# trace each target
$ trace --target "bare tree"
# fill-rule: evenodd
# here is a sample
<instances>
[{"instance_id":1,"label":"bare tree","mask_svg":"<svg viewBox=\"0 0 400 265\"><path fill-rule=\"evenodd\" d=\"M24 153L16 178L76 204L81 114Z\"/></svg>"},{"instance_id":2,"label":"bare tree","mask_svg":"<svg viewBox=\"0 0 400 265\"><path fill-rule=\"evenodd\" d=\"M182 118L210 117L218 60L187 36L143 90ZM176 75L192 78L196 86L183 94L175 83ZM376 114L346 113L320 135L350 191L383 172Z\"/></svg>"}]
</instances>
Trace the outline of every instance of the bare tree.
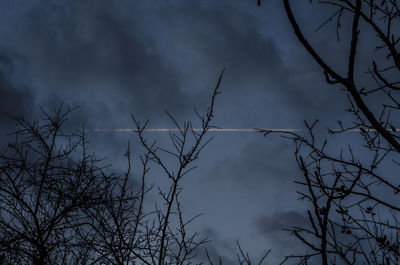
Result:
<instances>
[{"instance_id":1,"label":"bare tree","mask_svg":"<svg viewBox=\"0 0 400 265\"><path fill-rule=\"evenodd\" d=\"M338 86L346 91L349 107L347 111L353 116L353 123L347 126L338 121L339 129L330 129L329 133L334 134L358 131L363 141L362 146L351 145L345 150L337 150L326 140L315 134L316 122L310 124L306 123L308 134L304 135L288 132L281 132L296 143L296 160L303 173L303 180L297 181L302 187L299 191L300 199L310 202L310 209L307 213L309 221L308 227L294 227L289 230L310 250L306 253L300 253L285 258L284 262L299 258L299 265L314 262L318 264L400 264L399 183L398 172L400 148L400 142L396 127L400 105L399 87L400 55L398 51L400 36L399 2L395 0L338 0L317 2L317 7L328 8L332 13L320 27L332 22L336 23L337 31L332 33L332 38L336 39L341 30L350 37L346 54L340 57L347 66L346 74L342 74L324 59L318 47L313 46L311 37L306 37L303 33L290 4L290 0L283 0L284 7L295 34L302 45L320 67L328 84ZM364 47L371 46L368 54L362 55L371 59L370 65L356 63L360 44L359 37L362 33L370 43L363 43ZM265 135L273 132L263 130Z\"/></svg>"},{"instance_id":2,"label":"bare tree","mask_svg":"<svg viewBox=\"0 0 400 265\"><path fill-rule=\"evenodd\" d=\"M64 132L63 127L72 109L61 107L51 115L43 110L44 121L30 122L21 117L15 117L19 129L14 132L14 141L9 143L7 150L0 155L0 250L3 254L4 264L80 264L80 252L78 247L82 243L74 235L74 231L86 226L84 210L99 204L107 203L107 194L109 189L116 184L117 179L111 175L106 174L96 158L86 152L86 138L83 131L70 134Z\"/></svg>"},{"instance_id":3,"label":"bare tree","mask_svg":"<svg viewBox=\"0 0 400 265\"><path fill-rule=\"evenodd\" d=\"M145 131L148 121L143 125L132 116L138 137L145 152L140 158L142 166L137 186L132 183L131 164L131 154L129 146L125 155L128 163L125 174L120 176L110 173L111 169L101 165L105 163L88 152L85 130L69 133L65 132L64 125L73 109L62 107L53 113L42 110L44 120L30 122L21 117L14 117L19 129L13 133L14 140L10 142L6 151L0 154L0 264L131 264L190 264L196 255L194 251L208 240L197 233L188 231L187 227L196 217L186 219L182 209L181 201L182 179L195 168L194 162L198 159L201 151L212 140L207 136L214 114L214 106L223 74L222 71L212 95L210 104L204 114L196 113L201 125L200 130L194 130L191 122L186 122L181 125L168 113L169 117L176 127L176 132L170 133L171 149L163 148L145 138ZM169 180L169 186L157 186L158 199L155 209L147 209L144 205L148 193L152 186L147 183L148 173L152 164L161 168L164 177ZM175 161L176 167L168 159L164 155L171 156Z\"/></svg>"},{"instance_id":4,"label":"bare tree","mask_svg":"<svg viewBox=\"0 0 400 265\"><path fill-rule=\"evenodd\" d=\"M97 260L109 264L190 264L196 255L195 250L201 245L207 242L207 238L202 238L198 232L192 232L186 228L197 216L186 219L183 213L181 202L182 180L190 172L196 168L194 164L203 149L211 140L206 133L213 127L211 123L214 116L214 107L216 96L220 93L219 89L223 74L222 72L214 89L209 106L203 116L195 110L200 123L200 128L194 129L191 121L181 124L170 114L166 112L176 129L169 134L171 148L165 148L157 145L156 141L150 142L145 135L148 121L142 124L132 116L133 122L141 144L146 151L140 158L142 164L141 181L141 186L138 190L127 184L130 176L131 153L129 147L126 153L128 161L128 169L123 180L117 188L118 192L117 203L102 205L98 208L88 210L93 230L90 234L84 234L83 237L94 243ZM144 203L146 194L149 189L146 180L151 164L160 168L163 173L160 177L164 177L169 181L169 185L165 187L161 186L156 187L160 199L153 210L145 210Z\"/></svg>"}]
</instances>

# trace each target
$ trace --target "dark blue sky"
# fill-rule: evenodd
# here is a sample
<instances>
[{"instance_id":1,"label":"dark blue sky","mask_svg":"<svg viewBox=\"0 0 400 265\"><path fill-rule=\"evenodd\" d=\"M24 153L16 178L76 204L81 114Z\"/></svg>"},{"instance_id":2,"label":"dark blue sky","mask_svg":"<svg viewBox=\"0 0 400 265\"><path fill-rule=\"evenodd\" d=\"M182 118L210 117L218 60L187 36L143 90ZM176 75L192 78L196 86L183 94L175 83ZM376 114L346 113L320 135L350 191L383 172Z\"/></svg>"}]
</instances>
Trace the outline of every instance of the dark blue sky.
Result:
<instances>
[{"instance_id":1,"label":"dark blue sky","mask_svg":"<svg viewBox=\"0 0 400 265\"><path fill-rule=\"evenodd\" d=\"M344 117L345 95L338 89L327 85L319 68L298 43L288 22L281 1L266 1L259 9L255 0L231 0L227 1L203 0L194 1L180 0L157 1L115 0L5 0L0 3L0 112L26 115L31 118L38 117L39 103L50 110L61 102L79 107L70 123L71 128L80 126L83 120L88 128L134 128L130 118L131 112L140 119L151 118L151 128L171 126L164 113L166 109L179 120L195 119L193 107L204 109L221 71L226 68L221 88L222 93L217 100L215 125L225 128L302 128L303 120L320 119L323 124L331 124ZM269 264L275 264L283 256L301 248L295 239L280 229L305 222L304 210L306 205L296 200L294 180L300 173L294 161L292 144L278 137L265 138L255 133L214 133L215 138L205 151L198 163L199 169L185 180L184 202L187 214L205 213L192 227L209 236L213 242L209 246L228 260L235 260L235 241L240 240L245 248L255 255L261 255L261 250L272 248ZM346 52L330 38L331 28L313 32L327 13L315 13L306 3L295 7L298 16L322 54L340 70L342 66L336 55ZM117 170L125 165L122 160L127 140L134 141L135 135L126 133L90 133L91 147L99 156L107 156ZM12 130L13 124L4 114L1 118L2 133ZM153 132L150 137L164 137Z\"/></svg>"}]
</instances>

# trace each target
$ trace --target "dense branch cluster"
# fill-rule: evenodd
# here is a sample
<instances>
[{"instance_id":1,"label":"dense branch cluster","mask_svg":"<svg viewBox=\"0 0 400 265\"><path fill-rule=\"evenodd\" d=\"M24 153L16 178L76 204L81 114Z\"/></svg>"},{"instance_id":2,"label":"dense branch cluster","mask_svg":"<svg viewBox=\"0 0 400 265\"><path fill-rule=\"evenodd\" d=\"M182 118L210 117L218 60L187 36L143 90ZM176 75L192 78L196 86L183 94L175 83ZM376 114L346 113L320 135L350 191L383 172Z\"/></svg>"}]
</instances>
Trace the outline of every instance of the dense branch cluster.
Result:
<instances>
[{"instance_id":1,"label":"dense branch cluster","mask_svg":"<svg viewBox=\"0 0 400 265\"><path fill-rule=\"evenodd\" d=\"M346 126L338 122L339 129L328 129L331 134L359 131L363 142L362 147L350 143L345 150L335 150L327 140L318 140L322 137L315 134L316 122L312 124L306 123L307 135L288 132L282 132L296 144L296 160L303 174L303 179L297 182L302 186L299 191L300 199L309 201L311 210L307 212L309 223L308 227L294 227L289 230L310 250L306 253L302 253L286 257L285 261L299 259L299 263L306 264L315 262L326 265L331 264L400 264L400 206L399 202L400 182L398 175L400 148L400 139L396 129L399 124L398 117L400 106L400 56L399 52L400 30L400 17L399 0L345 0L321 1L316 4L331 10L332 14L320 27L332 22L336 23L336 33L332 35L332 39L337 39L341 30L351 36L347 47L348 53L336 57L348 66L345 74L341 74L324 59L318 47L313 46L312 39L305 36L294 14L289 0L283 0L286 13L296 36L306 50L321 68L327 83L338 86L346 91L349 104L348 112L353 115L353 123ZM357 63L361 33L371 42L362 44L369 48L369 54L362 54L370 59L370 65ZM264 134L272 133L264 130Z\"/></svg>"},{"instance_id":2,"label":"dense branch cluster","mask_svg":"<svg viewBox=\"0 0 400 265\"><path fill-rule=\"evenodd\" d=\"M69 133L65 131L65 124L72 109L61 106L53 114L42 110L44 120L30 122L21 117L14 117L19 129L13 133L14 140L10 142L6 151L0 154L0 264L119 264L190 264L196 255L195 249L207 241L196 232L187 231L187 227L194 218L185 219L180 200L181 182L185 175L195 168L193 164L198 158L201 151L210 140L207 136L214 114L214 104L222 78L221 74L212 96L210 105L204 115L197 114L201 124L201 131L193 130L190 121L181 126L170 114L171 119L178 129L178 133L170 133L172 149L162 148L155 143L149 143L144 134L147 123L143 126L133 118L140 141L146 152L140 157L141 165L141 172L135 172L140 175L138 181L132 181L131 166L131 154L129 146L125 155L128 162L126 172L121 176L110 173L112 167L100 166L104 163L88 151L85 130ZM152 186L146 182L151 165L160 167L164 173L159 177L165 177L170 181L168 186L157 187L159 198L154 209L146 209L145 202ZM162 152L172 157L178 163L167 163Z\"/></svg>"}]
</instances>

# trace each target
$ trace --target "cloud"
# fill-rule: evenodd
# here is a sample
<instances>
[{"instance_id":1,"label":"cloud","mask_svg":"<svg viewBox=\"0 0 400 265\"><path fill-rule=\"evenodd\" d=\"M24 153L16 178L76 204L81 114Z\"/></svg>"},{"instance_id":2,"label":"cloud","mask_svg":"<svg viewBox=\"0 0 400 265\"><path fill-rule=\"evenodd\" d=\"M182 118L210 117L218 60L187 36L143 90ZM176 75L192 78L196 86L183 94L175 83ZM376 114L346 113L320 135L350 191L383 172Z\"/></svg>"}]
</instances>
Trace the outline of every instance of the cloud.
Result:
<instances>
[{"instance_id":1,"label":"cloud","mask_svg":"<svg viewBox=\"0 0 400 265\"><path fill-rule=\"evenodd\" d=\"M162 37L163 41L157 41L157 36L153 38L161 51L169 50L162 53L175 67L179 71L186 71L195 87L204 86L204 76L209 76L216 72L224 65L228 68L223 82L225 90L221 100L224 105L219 114L223 116L222 123L232 127L234 123L244 126L254 126L263 122L278 126L281 121L311 119L318 117L323 118L341 109L341 101L337 99L336 104L332 104L332 98L338 98L342 95L333 89L318 93L327 87L322 75L312 60L304 55L290 58L287 62L283 60L283 51L286 45L283 41L264 36L262 32L264 26L253 13L248 12L249 7L243 11L232 5L211 5L201 6L190 4L180 4L171 8L165 8L162 17L165 24L163 28L166 32ZM183 60L189 57L191 64L186 64ZM190 72L197 73L190 76Z\"/></svg>"},{"instance_id":2,"label":"cloud","mask_svg":"<svg viewBox=\"0 0 400 265\"><path fill-rule=\"evenodd\" d=\"M275 235L279 234L280 235L283 229L290 229L294 226L302 227L307 225L309 221L308 221L307 217L303 215L296 211L275 211L270 215L266 216L262 215L256 218L255 222L258 229L261 233L267 236Z\"/></svg>"},{"instance_id":3,"label":"cloud","mask_svg":"<svg viewBox=\"0 0 400 265\"><path fill-rule=\"evenodd\" d=\"M18 84L15 80L16 76L15 75L18 68L20 68L23 60L17 55L13 55L6 53L2 53L0 56L0 129L2 134L10 133L15 123L9 115L21 115L33 118L32 117L35 112L35 99L31 92L24 87L22 83Z\"/></svg>"},{"instance_id":4,"label":"cloud","mask_svg":"<svg viewBox=\"0 0 400 265\"><path fill-rule=\"evenodd\" d=\"M92 118L102 117L103 121L96 124L111 124L129 119L130 112L138 113L150 116L158 115L164 109L168 109L172 112L179 113L188 106L183 93L179 88L175 73L169 69L168 64L159 55L152 52L147 42L141 38L141 34L129 18L120 15L115 9L115 5L108 1L97 1L61 2L43 1L27 12L23 18L14 25L16 34L13 45L15 50L26 58L26 65L30 80L30 89L42 102L48 100L64 101L70 104L79 105L90 121L94 123Z\"/></svg>"},{"instance_id":5,"label":"cloud","mask_svg":"<svg viewBox=\"0 0 400 265\"><path fill-rule=\"evenodd\" d=\"M293 235L288 231L283 230L286 229L290 229L295 226L300 227L309 227L309 221L307 216L297 211L293 211L277 210L268 215L261 215L255 218L254 222L256 230L266 238L266 240L272 244L271 258L282 260L285 256L292 255L307 253L307 248Z\"/></svg>"},{"instance_id":6,"label":"cloud","mask_svg":"<svg viewBox=\"0 0 400 265\"><path fill-rule=\"evenodd\" d=\"M161 4L154 1L143 3L139 1L54 1L48 0L31 3L22 9L11 8L21 20L10 19L6 22L15 29L12 34L0 33L8 47L26 58L26 75L22 77L29 81L29 89L41 103L58 102L62 101L72 105L79 105L84 116L94 127L125 127L130 124L129 115L132 111L141 119L151 118L157 121L165 108L179 118L193 118L191 107L196 106L201 108L207 105L210 93L222 68L227 67L223 84L223 92L217 107L220 126L237 126L282 125L282 121L315 118L316 111L323 109L317 116L327 116L338 109L337 103L332 105L332 92L318 93L324 77L314 73L313 63L310 59L302 61L301 67L282 59L286 44L263 34L262 12L275 16L269 9L255 13L255 6L237 1L218 4L212 1L202 1L191 3L184 1L173 1ZM291 58L295 61L303 58Z\"/></svg>"}]
</instances>

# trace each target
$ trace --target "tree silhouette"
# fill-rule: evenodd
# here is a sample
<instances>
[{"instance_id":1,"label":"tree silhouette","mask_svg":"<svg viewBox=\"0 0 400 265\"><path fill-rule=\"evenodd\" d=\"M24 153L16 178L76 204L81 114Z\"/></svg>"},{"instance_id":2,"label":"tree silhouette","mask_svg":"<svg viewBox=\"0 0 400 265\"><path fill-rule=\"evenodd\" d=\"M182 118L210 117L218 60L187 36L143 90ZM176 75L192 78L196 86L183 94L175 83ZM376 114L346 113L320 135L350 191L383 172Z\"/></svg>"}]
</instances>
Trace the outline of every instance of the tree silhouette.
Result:
<instances>
[{"instance_id":1,"label":"tree silhouette","mask_svg":"<svg viewBox=\"0 0 400 265\"><path fill-rule=\"evenodd\" d=\"M310 202L310 209L307 214L310 224L306 227L294 227L288 230L309 249L307 253L301 253L286 257L285 261L299 258L299 264L314 262L318 264L400 264L399 183L398 175L400 143L396 128L400 105L399 88L400 56L398 51L399 35L399 1L351 0L320 1L316 6L330 9L332 14L321 26L334 21L337 31L332 36L333 40L341 30L350 36L347 54L337 56L338 60L342 60L347 64L346 74L341 74L323 57L319 47L313 47L312 38L304 35L293 11L289 0L282 0L289 21L299 41L320 67L328 84L338 86L346 91L349 107L347 111L353 116L353 123L347 126L338 121L339 130L330 129L329 133L334 134L358 131L363 141L362 147L351 143L346 150L338 150L314 131L318 123L306 124L308 134L304 135L290 132L281 132L296 143L295 155L298 164L303 173L303 180L298 180L300 199ZM356 62L362 33L370 43L362 43L365 47L370 46L367 54L362 54L366 58L370 58L370 66ZM263 130L264 135L274 132Z\"/></svg>"},{"instance_id":2,"label":"tree silhouette","mask_svg":"<svg viewBox=\"0 0 400 265\"><path fill-rule=\"evenodd\" d=\"M63 128L68 116L73 109L61 107L51 115L42 110L44 117L43 121L30 122L21 117L14 117L19 129L13 133L15 137L13 142L9 143L6 151L0 154L1 165L0 194L0 250L4 257L3 263L10 264L65 264L80 263L80 259L85 247L76 235L76 231L87 229L87 221L85 217L85 211L100 204L109 204L108 192L119 181L116 177L106 174L103 167L99 166L99 161L86 151L86 138L84 132L78 132L70 134L64 132Z\"/></svg>"},{"instance_id":3,"label":"tree silhouette","mask_svg":"<svg viewBox=\"0 0 400 265\"><path fill-rule=\"evenodd\" d=\"M125 174L119 176L111 173L111 168L101 166L105 163L89 152L84 129L70 133L65 130L65 123L73 109L62 106L51 114L42 108L43 120L31 122L21 117L14 117L18 128L13 134L14 139L0 155L0 264L137 264L190 264L195 255L196 248L207 241L196 232L192 233L187 231L187 227L195 218L186 219L183 215L180 196L182 179L195 168L193 164L198 158L202 150L211 139L207 137L214 114L214 105L222 77L222 71L212 95L210 104L205 114L196 113L202 126L200 131L192 130L192 122L187 122L181 125L169 114L170 118L177 128L177 133L170 133L171 149L159 147L155 142L151 143L145 138L144 131L148 123L143 124L132 118L141 144L146 151L140 158L142 166L138 187L132 183L130 146L125 154L128 164ZM151 186L146 181L151 165L160 167L170 184L166 187L156 187L161 200L154 209L145 209L144 204ZM176 165L166 162L163 153L175 159Z\"/></svg>"}]
</instances>

